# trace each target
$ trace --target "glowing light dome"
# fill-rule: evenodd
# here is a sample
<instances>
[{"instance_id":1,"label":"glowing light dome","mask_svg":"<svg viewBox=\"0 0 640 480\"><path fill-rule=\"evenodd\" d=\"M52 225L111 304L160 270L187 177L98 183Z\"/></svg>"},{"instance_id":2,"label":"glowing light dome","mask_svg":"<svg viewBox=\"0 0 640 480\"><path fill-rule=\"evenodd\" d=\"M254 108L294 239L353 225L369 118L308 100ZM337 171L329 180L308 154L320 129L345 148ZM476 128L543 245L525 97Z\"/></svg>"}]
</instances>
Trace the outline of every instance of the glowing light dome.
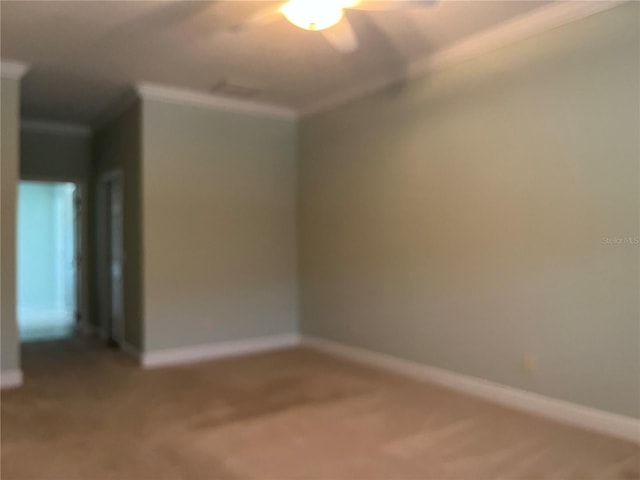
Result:
<instances>
[{"instance_id":1,"label":"glowing light dome","mask_svg":"<svg viewBox=\"0 0 640 480\"><path fill-rule=\"evenodd\" d=\"M300 28L313 31L324 30L338 23L343 17L344 13L343 8L354 2L349 1L331 0L291 0L281 7L281 11L288 21Z\"/></svg>"}]
</instances>

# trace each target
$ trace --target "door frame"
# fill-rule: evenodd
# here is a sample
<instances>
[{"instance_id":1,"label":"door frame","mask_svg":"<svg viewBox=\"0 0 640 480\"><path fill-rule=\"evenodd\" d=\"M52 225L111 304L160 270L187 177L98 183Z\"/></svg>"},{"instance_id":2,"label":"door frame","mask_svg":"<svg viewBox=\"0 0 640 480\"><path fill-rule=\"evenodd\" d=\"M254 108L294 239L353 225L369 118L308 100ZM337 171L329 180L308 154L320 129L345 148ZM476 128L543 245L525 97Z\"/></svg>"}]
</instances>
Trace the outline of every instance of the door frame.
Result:
<instances>
[{"instance_id":1,"label":"door frame","mask_svg":"<svg viewBox=\"0 0 640 480\"><path fill-rule=\"evenodd\" d=\"M122 168L115 168L102 173L98 176L97 193L98 204L100 209L98 219L104 229L105 237L104 248L97 248L99 266L98 305L98 314L99 334L103 340L116 342L120 348L126 347L126 331L125 290L124 286L125 278L125 267L126 257L124 237L124 188L125 183L124 172ZM111 240L110 235L105 235L110 231L108 225L111 220L110 215L111 211L107 193L110 186L115 180L120 182L120 197L121 209L120 228L121 234L120 239L121 257L121 291L122 313L121 338L115 338L111 315L112 309L112 286L111 268L109 264L109 260L111 253Z\"/></svg>"},{"instance_id":2,"label":"door frame","mask_svg":"<svg viewBox=\"0 0 640 480\"><path fill-rule=\"evenodd\" d=\"M79 193L79 202L74 204L74 212L77 213L76 209L80 208L80 224L75 225L76 233L75 237L76 241L76 330L83 333L90 331L91 327L88 314L89 312L89 289L88 244L89 231L88 218L88 198L87 181L83 178L71 176L52 176L30 175L20 175L18 182L61 183L73 183Z\"/></svg>"}]
</instances>

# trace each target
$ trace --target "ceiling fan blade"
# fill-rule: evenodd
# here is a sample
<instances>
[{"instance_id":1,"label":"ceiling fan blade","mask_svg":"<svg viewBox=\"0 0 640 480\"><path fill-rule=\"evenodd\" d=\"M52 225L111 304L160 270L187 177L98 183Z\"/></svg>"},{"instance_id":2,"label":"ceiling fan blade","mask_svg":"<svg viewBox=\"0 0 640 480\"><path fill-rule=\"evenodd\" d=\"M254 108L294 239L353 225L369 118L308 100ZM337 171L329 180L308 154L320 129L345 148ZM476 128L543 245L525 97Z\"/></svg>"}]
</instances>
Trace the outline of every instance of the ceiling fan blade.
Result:
<instances>
[{"instance_id":1,"label":"ceiling fan blade","mask_svg":"<svg viewBox=\"0 0 640 480\"><path fill-rule=\"evenodd\" d=\"M432 6L438 2L438 0L391 0L387 1L367 0L356 1L346 7L350 9L370 11L384 11L406 9L426 7Z\"/></svg>"},{"instance_id":2,"label":"ceiling fan blade","mask_svg":"<svg viewBox=\"0 0 640 480\"><path fill-rule=\"evenodd\" d=\"M247 28L263 26L283 18L281 11L281 7L286 2L279 2L278 4L263 8L253 15L240 23L233 26L232 29L238 31Z\"/></svg>"},{"instance_id":3,"label":"ceiling fan blade","mask_svg":"<svg viewBox=\"0 0 640 480\"><path fill-rule=\"evenodd\" d=\"M358 40L355 32L349 21L345 16L335 25L325 30L319 31L329 43L337 50L342 53L351 53L358 49Z\"/></svg>"}]
</instances>

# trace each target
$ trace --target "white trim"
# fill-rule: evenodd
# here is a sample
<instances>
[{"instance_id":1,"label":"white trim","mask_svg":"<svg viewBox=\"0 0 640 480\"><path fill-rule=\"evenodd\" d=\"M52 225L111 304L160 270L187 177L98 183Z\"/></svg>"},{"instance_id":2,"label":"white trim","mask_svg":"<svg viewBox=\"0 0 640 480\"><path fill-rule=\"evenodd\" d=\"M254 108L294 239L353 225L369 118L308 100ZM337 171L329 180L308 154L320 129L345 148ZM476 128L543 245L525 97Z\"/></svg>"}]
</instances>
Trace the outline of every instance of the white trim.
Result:
<instances>
[{"instance_id":1,"label":"white trim","mask_svg":"<svg viewBox=\"0 0 640 480\"><path fill-rule=\"evenodd\" d=\"M91 122L92 129L96 132L100 130L122 115L138 101L138 97L137 93L134 89L129 88L106 108L93 118Z\"/></svg>"},{"instance_id":2,"label":"white trim","mask_svg":"<svg viewBox=\"0 0 640 480\"><path fill-rule=\"evenodd\" d=\"M429 58L414 62L410 66L409 77L420 76L427 72L479 56L522 40L618 6L627 0L599 0L595 1L579 1L559 2L537 8L530 12L508 20L494 27L467 38L450 47L436 53Z\"/></svg>"},{"instance_id":3,"label":"white trim","mask_svg":"<svg viewBox=\"0 0 640 480\"><path fill-rule=\"evenodd\" d=\"M105 288L99 288L100 296L105 297L99 302L98 315L98 321L100 328L104 333L104 338L113 340L124 350L126 323L125 300L124 284L121 282L120 288L123 289L120 293L123 307L119 325L114 324L112 291L113 285L112 271L109 259L111 255L112 243L113 239L108 236L106 248L99 252L99 265L103 260L106 267L105 272L98 272L98 283L104 282ZM103 218L107 232L111 229L112 215L112 205L107 202L107 194L114 184L119 184L120 219L120 234L121 268L125 268L126 256L124 241L124 209L125 173L123 168L118 167L99 173L96 192L98 203L102 202L105 209Z\"/></svg>"},{"instance_id":4,"label":"white trim","mask_svg":"<svg viewBox=\"0 0 640 480\"><path fill-rule=\"evenodd\" d=\"M353 84L326 96L317 101L311 103L302 109L300 116L303 117L315 115L338 107L351 101L359 99L383 90L395 84L401 84L407 81L408 76L404 71L403 73L384 77L374 77L370 80L353 85Z\"/></svg>"},{"instance_id":5,"label":"white trim","mask_svg":"<svg viewBox=\"0 0 640 480\"><path fill-rule=\"evenodd\" d=\"M303 116L311 115L325 111L357 98L361 98L396 83L423 76L428 73L490 52L519 41L615 7L630 0L595 0L591 1L574 1L556 2L539 7L529 12L515 17L493 26L479 33L467 37L455 44L431 55L412 62L408 65L406 71L383 79L377 78L370 81L351 86L311 104L301 112Z\"/></svg>"},{"instance_id":6,"label":"white trim","mask_svg":"<svg viewBox=\"0 0 640 480\"><path fill-rule=\"evenodd\" d=\"M0 371L0 388L4 390L4 389L17 388L23 384L23 374L21 369L12 369L8 370L4 370Z\"/></svg>"},{"instance_id":7,"label":"white trim","mask_svg":"<svg viewBox=\"0 0 640 480\"><path fill-rule=\"evenodd\" d=\"M28 70L28 66L26 64L19 62L1 60L0 63L0 77L3 78L19 80L23 77Z\"/></svg>"},{"instance_id":8,"label":"white trim","mask_svg":"<svg viewBox=\"0 0 640 480\"><path fill-rule=\"evenodd\" d=\"M144 99L156 100L173 103L197 106L207 108L237 112L269 117L289 119L296 119L297 115L295 111L288 108L261 102L232 98L191 90L147 83L142 83L137 85L137 91L140 97Z\"/></svg>"},{"instance_id":9,"label":"white trim","mask_svg":"<svg viewBox=\"0 0 640 480\"><path fill-rule=\"evenodd\" d=\"M299 345L300 337L296 334L283 334L249 339L196 346L143 352L141 356L141 362L144 368L153 368L191 363L248 354L270 351Z\"/></svg>"},{"instance_id":10,"label":"white trim","mask_svg":"<svg viewBox=\"0 0 640 480\"><path fill-rule=\"evenodd\" d=\"M90 127L85 125L79 124L56 122L31 119L25 119L21 121L20 126L21 130L41 133L72 136L89 136L92 132Z\"/></svg>"},{"instance_id":11,"label":"white trim","mask_svg":"<svg viewBox=\"0 0 640 480\"><path fill-rule=\"evenodd\" d=\"M83 178L76 176L71 176L63 175L59 176L51 175L28 175L22 175L19 177L19 181L33 182L56 183L67 183L82 184L86 182Z\"/></svg>"},{"instance_id":12,"label":"white trim","mask_svg":"<svg viewBox=\"0 0 640 480\"><path fill-rule=\"evenodd\" d=\"M555 420L563 423L640 443L640 420L596 409L522 390L474 377L453 372L402 359L388 355L311 336L302 336L302 345L330 354L375 367L418 380L436 384L515 409Z\"/></svg>"},{"instance_id":13,"label":"white trim","mask_svg":"<svg viewBox=\"0 0 640 480\"><path fill-rule=\"evenodd\" d=\"M127 320L124 306L126 301L124 290L120 292L122 303L122 310L118 324L114 324L113 305L113 299L111 293L113 289L112 267L108 260L103 272L98 271L98 287L101 283L106 288L98 288L100 296L105 297L99 302L98 315L98 321L100 328L104 333L104 338L112 340L124 350L126 324ZM106 231L112 230L112 205L107 202L109 190L115 185L119 185L120 219L120 264L122 275L120 288L124 289L124 272L126 260L126 252L124 242L124 209L125 173L123 168L118 167L99 173L96 194L97 201L105 207L103 219L105 223ZM106 244L109 253L113 247L113 239L108 234Z\"/></svg>"}]
</instances>

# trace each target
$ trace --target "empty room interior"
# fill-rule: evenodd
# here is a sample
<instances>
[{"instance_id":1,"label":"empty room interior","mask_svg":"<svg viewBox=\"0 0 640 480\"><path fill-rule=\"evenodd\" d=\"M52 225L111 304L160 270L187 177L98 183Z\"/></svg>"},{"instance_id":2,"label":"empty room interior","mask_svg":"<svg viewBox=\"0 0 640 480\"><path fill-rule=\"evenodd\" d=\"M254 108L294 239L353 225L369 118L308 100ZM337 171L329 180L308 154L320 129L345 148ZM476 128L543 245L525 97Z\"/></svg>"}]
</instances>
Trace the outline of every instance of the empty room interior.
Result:
<instances>
[{"instance_id":1,"label":"empty room interior","mask_svg":"<svg viewBox=\"0 0 640 480\"><path fill-rule=\"evenodd\" d=\"M0 1L1 150L0 175L1 474L2 480L640 480L640 1L534 0L44 1Z\"/></svg>"}]
</instances>

